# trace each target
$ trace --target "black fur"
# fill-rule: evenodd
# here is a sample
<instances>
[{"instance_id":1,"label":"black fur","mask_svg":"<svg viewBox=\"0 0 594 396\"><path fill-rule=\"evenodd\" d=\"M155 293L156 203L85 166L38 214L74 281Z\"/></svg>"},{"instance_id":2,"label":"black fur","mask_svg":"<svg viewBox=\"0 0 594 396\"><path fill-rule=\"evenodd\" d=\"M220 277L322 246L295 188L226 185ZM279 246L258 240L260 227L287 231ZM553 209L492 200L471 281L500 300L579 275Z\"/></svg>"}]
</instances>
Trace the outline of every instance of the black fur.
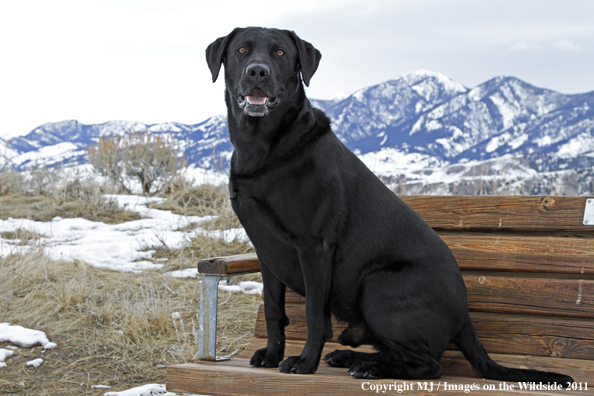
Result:
<instances>
[{"instance_id":1,"label":"black fur","mask_svg":"<svg viewBox=\"0 0 594 396\"><path fill-rule=\"evenodd\" d=\"M342 144L330 128L330 121L322 111L312 108L305 95L302 80L308 85L322 56L311 44L284 30L257 28L238 29L210 44L206 54L213 81L217 79L221 64L225 66L226 99L230 137L235 149L231 162L230 189L233 207L257 251L262 271L268 339L267 347L257 351L249 363L255 366L278 367L280 372L309 374L316 372L324 343L332 337L331 314L350 325L337 339L344 345L372 344L379 352L371 354L348 351L336 351L327 355L324 360L331 366L349 367L350 374L358 378L396 378L425 379L438 378L442 372L439 360L450 341L454 341L483 377L500 380L569 383L572 377L530 370L507 369L493 362L482 347L468 313L466 289L455 259L448 247L420 216L394 194L350 151ZM302 354L284 359L284 327L289 323L285 313L284 296L286 286L305 296L308 336Z\"/></svg>"}]
</instances>

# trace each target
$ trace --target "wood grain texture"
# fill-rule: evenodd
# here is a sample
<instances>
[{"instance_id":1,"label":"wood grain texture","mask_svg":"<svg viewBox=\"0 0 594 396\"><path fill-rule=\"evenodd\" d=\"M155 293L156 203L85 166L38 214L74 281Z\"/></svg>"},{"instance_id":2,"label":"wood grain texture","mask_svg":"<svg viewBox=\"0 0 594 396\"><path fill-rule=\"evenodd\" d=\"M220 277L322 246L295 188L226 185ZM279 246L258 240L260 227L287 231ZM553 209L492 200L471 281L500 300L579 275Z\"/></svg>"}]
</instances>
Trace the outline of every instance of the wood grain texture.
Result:
<instances>
[{"instance_id":1,"label":"wood grain texture","mask_svg":"<svg viewBox=\"0 0 594 396\"><path fill-rule=\"evenodd\" d=\"M594 241L588 238L565 238L475 234L462 233L460 234L444 234L440 235L452 250L461 269L470 270L515 271L583 275L594 275ZM256 254L247 254L234 256L204 259L199 261L198 267L201 274L208 274L231 275L244 273L259 272L259 264Z\"/></svg>"},{"instance_id":2,"label":"wood grain texture","mask_svg":"<svg viewBox=\"0 0 594 396\"><path fill-rule=\"evenodd\" d=\"M444 230L489 230L512 231L563 231L594 232L594 227L582 225L586 200L593 197L533 196L400 196L403 200L419 213L433 228Z\"/></svg>"},{"instance_id":3,"label":"wood grain texture","mask_svg":"<svg viewBox=\"0 0 594 396\"><path fill-rule=\"evenodd\" d=\"M553 279L500 276L494 276L488 273L484 275L463 275L467 290L470 310L477 312L505 313L525 315L539 315L581 318L594 318L594 281L573 279ZM305 298L288 289L285 298L287 303L296 304L305 304Z\"/></svg>"},{"instance_id":4,"label":"wood grain texture","mask_svg":"<svg viewBox=\"0 0 594 396\"><path fill-rule=\"evenodd\" d=\"M576 381L589 382L589 392L570 391L573 395L591 394L594 387L594 280L590 280L594 274L594 226L584 226L582 222L585 203L589 197L467 197L405 196L401 198L421 214L451 248L462 270L469 297L470 314L483 344L494 360L506 366L561 372L573 376ZM229 362L188 364L169 367L167 374L167 389L213 395L275 395L279 393L320 395L337 394L361 394L361 380L352 379L344 369L329 368L323 362L315 375L305 376L280 374L274 369L250 368L245 359L234 359ZM307 333L304 298L289 290L286 295L287 311L291 323L286 329L287 341L285 357L301 354ZM201 260L198 265L200 273L222 275L259 272L259 264L255 254ZM444 375L439 381L460 384L493 384L498 387L499 382L478 380L466 359L456 350L448 350L440 362L444 368ZM255 328L255 336L240 356L249 359L255 350L265 346L267 338L263 307L261 305ZM323 355L335 349L346 349L334 342L346 325L333 321L334 338L325 345ZM460 390L437 392L414 392L420 394L460 395ZM532 392L517 391L504 393L497 389L497 394L536 394ZM471 391L473 395L491 395L495 392ZM372 351L369 346L361 346L360 351ZM403 383L388 379L387 384ZM552 395L568 392L546 392Z\"/></svg>"},{"instance_id":5,"label":"wood grain texture","mask_svg":"<svg viewBox=\"0 0 594 396\"><path fill-rule=\"evenodd\" d=\"M457 260L459 267L464 270L479 270L519 272L550 273L580 275L594 275L594 240L587 238L567 238L468 234L442 234L442 238L449 246Z\"/></svg>"},{"instance_id":6,"label":"wood grain texture","mask_svg":"<svg viewBox=\"0 0 594 396\"><path fill-rule=\"evenodd\" d=\"M497 362L511 367L522 368L530 368L539 370L563 372L566 370L568 374L573 375L576 381L594 381L594 360L573 359L565 358L536 356L517 354L510 354L490 353L491 358ZM454 350L446 350L440 363L444 368L444 376L461 377L477 377L468 360L463 356L461 352ZM324 347L322 357L331 352L337 349L345 349L356 350L362 352L375 352L372 348L364 345L358 348L345 347L335 342L327 342ZM296 356L300 354L304 346L304 340L286 340L285 357L292 356ZM266 339L258 338L254 338L243 353L238 357L249 359L256 350L266 346ZM321 363L321 367L325 366L325 363Z\"/></svg>"},{"instance_id":7,"label":"wood grain texture","mask_svg":"<svg viewBox=\"0 0 594 396\"><path fill-rule=\"evenodd\" d=\"M594 360L594 320L549 318L536 316L518 315L497 315L472 312L471 316L485 349L490 353L516 354ZM305 315L305 306L301 304L288 304L285 309L291 323L285 329L286 339L305 341L307 336L307 325ZM263 305L259 309L254 332L255 337L267 339L267 333ZM346 328L346 324L337 322L333 317L333 337L330 341L335 342L340 333Z\"/></svg>"},{"instance_id":8,"label":"wood grain texture","mask_svg":"<svg viewBox=\"0 0 594 396\"><path fill-rule=\"evenodd\" d=\"M198 272L201 274L216 275L236 275L249 273L260 272L260 265L256 254L245 254L241 255L221 257L203 259L198 262Z\"/></svg>"},{"instance_id":9,"label":"wood grain texture","mask_svg":"<svg viewBox=\"0 0 594 396\"><path fill-rule=\"evenodd\" d=\"M464 275L464 280L467 288L470 311L501 313L524 314L581 318L594 318L594 281L587 280L524 278L518 278L501 276L479 275Z\"/></svg>"},{"instance_id":10,"label":"wood grain texture","mask_svg":"<svg viewBox=\"0 0 594 396\"><path fill-rule=\"evenodd\" d=\"M226 362L201 362L170 366L167 370L167 390L216 395L275 395L281 394L292 395L354 395L367 394L362 389L362 383L370 381L355 379L348 375L346 369L329 367L322 363L314 375L290 375L277 372L275 368L258 368L249 366L247 359L233 359ZM434 386L433 392L415 389L414 395L455 395L466 394L462 391L443 388L445 383L470 386L477 383L480 387L492 385L498 392L478 390L472 391L472 395L521 394L534 395L536 392L515 390L506 392L499 390L499 381L482 380L473 375L466 377L449 375L449 369L463 363L459 355L442 357L442 363L446 372L439 380L430 381ZM493 356L496 361L507 366L561 371L572 376L578 381L592 380L592 372L584 373L584 370L593 370L594 366L587 366L587 361L584 366L576 365L577 361L567 361L570 359L524 358L505 357ZM373 384L413 384L417 385L417 381L379 380ZM570 391L576 395L590 395L591 391ZM566 395L567 391L546 392L547 395ZM403 394L414 393L409 391Z\"/></svg>"}]
</instances>

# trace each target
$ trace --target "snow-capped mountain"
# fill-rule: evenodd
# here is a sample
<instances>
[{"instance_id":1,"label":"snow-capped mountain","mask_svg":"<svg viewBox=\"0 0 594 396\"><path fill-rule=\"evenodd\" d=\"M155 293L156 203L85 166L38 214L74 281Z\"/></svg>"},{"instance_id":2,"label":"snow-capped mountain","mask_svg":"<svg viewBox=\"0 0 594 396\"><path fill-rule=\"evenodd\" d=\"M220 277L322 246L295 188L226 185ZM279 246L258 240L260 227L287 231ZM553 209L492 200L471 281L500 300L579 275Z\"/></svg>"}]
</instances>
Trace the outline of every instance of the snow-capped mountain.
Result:
<instances>
[{"instance_id":1,"label":"snow-capped mountain","mask_svg":"<svg viewBox=\"0 0 594 396\"><path fill-rule=\"evenodd\" d=\"M122 135L132 132L145 132L169 135L174 137L178 145L177 149L180 154L185 154L189 163L208 168L219 166L215 159L222 159L223 163L222 167L228 166L227 162L233 150L227 134L226 117L220 116L214 116L200 123L192 125L171 122L148 125L140 122L124 121L110 121L102 124L86 125L74 120L43 124L25 136L14 138L4 144L18 154L11 156L11 161L17 170L23 170L33 166L48 166L82 164L87 162L86 153L87 147L96 143L103 136L112 135Z\"/></svg>"},{"instance_id":2,"label":"snow-capped mountain","mask_svg":"<svg viewBox=\"0 0 594 396\"><path fill-rule=\"evenodd\" d=\"M587 180L594 167L594 92L569 95L533 86L514 77L498 77L470 89L438 73L421 70L329 100L310 99L313 105L325 111L333 121L333 128L338 137L377 173L389 177L428 181L430 175L450 175L456 178L467 177L472 170L473 176L485 176L514 168L513 178L552 178L551 172L567 172L573 169L585 183L582 189L593 192ZM172 122L150 125L134 122L112 121L97 125L83 125L76 121L43 124L25 136L11 139L12 162L17 169L24 169L33 165L48 165L84 163L86 147L97 141L103 135L142 131L171 134L179 142L179 152L184 153L190 164L209 168L226 169L233 149L227 134L226 116L214 116L198 124L186 125Z\"/></svg>"}]
</instances>

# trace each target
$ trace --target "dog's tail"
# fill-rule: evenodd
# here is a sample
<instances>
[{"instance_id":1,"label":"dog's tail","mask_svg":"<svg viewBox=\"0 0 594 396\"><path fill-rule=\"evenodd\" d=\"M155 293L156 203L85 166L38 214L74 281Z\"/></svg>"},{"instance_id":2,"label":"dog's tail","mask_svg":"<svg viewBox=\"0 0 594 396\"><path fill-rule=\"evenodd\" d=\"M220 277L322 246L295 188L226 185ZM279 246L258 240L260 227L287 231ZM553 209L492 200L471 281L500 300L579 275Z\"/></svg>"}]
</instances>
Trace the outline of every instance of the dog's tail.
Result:
<instances>
[{"instance_id":1,"label":"dog's tail","mask_svg":"<svg viewBox=\"0 0 594 396\"><path fill-rule=\"evenodd\" d=\"M476 330L469 317L467 321L453 341L458 347L474 368L483 378L503 381L539 383L547 384L551 385L555 383L564 387L568 386L574 382L572 377L566 375L529 369L517 369L504 367L498 364L491 359L480 341Z\"/></svg>"}]
</instances>

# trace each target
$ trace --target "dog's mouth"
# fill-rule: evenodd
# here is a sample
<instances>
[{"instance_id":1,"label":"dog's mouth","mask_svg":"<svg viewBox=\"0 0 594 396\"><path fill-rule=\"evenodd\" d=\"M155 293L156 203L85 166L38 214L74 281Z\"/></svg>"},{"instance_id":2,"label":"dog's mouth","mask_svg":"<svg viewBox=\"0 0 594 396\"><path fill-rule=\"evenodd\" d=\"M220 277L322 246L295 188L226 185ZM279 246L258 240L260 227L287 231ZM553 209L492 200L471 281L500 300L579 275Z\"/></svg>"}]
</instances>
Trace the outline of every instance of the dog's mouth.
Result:
<instances>
[{"instance_id":1,"label":"dog's mouth","mask_svg":"<svg viewBox=\"0 0 594 396\"><path fill-rule=\"evenodd\" d=\"M238 103L245 113L251 116L260 117L268 114L269 110L277 106L280 102L280 97L278 96L273 97L266 94L260 88L255 88L246 94L239 94L238 99Z\"/></svg>"}]
</instances>

